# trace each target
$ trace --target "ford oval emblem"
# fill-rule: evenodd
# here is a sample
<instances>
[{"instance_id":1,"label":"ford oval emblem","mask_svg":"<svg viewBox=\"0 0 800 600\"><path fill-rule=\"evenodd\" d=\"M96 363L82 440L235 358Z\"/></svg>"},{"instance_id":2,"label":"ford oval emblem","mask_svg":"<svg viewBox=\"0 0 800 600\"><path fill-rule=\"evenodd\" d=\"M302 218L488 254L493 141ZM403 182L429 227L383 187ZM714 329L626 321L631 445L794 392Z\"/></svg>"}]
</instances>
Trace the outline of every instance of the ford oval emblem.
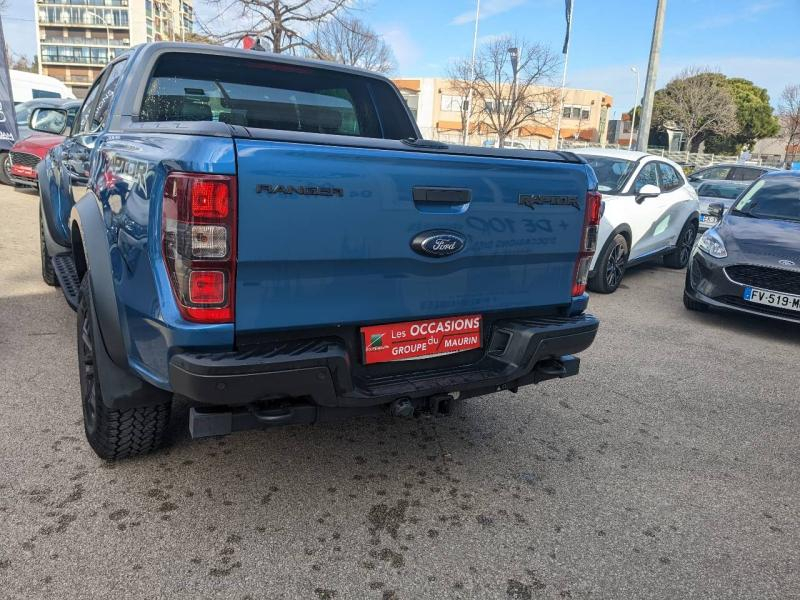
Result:
<instances>
[{"instance_id":1,"label":"ford oval emblem","mask_svg":"<svg viewBox=\"0 0 800 600\"><path fill-rule=\"evenodd\" d=\"M795 262L787 259L783 259L778 261L780 265L787 266L795 266L796 264Z\"/></svg>"},{"instance_id":2,"label":"ford oval emblem","mask_svg":"<svg viewBox=\"0 0 800 600\"><path fill-rule=\"evenodd\" d=\"M414 251L425 256L438 258L453 255L463 250L466 241L463 235L453 231L446 231L439 230L435 231L428 231L418 234L411 242L411 246Z\"/></svg>"}]
</instances>

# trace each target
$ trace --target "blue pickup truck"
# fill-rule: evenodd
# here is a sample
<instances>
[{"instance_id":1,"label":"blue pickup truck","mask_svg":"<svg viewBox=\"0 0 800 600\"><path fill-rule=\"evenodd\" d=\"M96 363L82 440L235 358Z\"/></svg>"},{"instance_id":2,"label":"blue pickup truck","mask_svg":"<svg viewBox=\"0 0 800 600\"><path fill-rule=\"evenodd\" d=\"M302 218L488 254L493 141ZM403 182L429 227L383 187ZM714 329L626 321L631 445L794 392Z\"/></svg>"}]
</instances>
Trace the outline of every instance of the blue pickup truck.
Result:
<instances>
[{"instance_id":1,"label":"blue pickup truck","mask_svg":"<svg viewBox=\"0 0 800 600\"><path fill-rule=\"evenodd\" d=\"M446 412L451 401L577 374L580 352L592 344L599 322L587 312L586 280L602 208L594 174L582 158L569 153L460 147L424 140L398 90L384 77L349 67L223 47L176 43L143 44L114 60L94 82L66 139L38 165L43 281L60 287L77 314L77 346L85 431L91 447L106 460L149 452L163 443L173 397L190 402L190 434L200 437L271 425L309 423L381 411L404 417L418 411ZM32 124L59 122L44 113L32 116Z\"/></svg>"}]
</instances>

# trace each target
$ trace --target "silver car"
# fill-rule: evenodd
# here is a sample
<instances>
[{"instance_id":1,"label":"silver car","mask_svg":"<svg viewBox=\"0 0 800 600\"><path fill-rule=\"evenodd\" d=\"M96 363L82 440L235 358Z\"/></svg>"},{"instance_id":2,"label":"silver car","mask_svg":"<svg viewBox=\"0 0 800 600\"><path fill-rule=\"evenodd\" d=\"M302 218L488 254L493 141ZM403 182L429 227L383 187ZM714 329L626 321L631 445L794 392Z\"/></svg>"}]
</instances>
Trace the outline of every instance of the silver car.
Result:
<instances>
[{"instance_id":1,"label":"silver car","mask_svg":"<svg viewBox=\"0 0 800 600\"><path fill-rule=\"evenodd\" d=\"M709 207L713 204L720 204L724 205L726 211L731 207L736 199L753 182L747 181L736 181L714 180L700 183L697 188L700 205L699 230L704 231L718 224L720 219L717 215L710 214Z\"/></svg>"}]
</instances>

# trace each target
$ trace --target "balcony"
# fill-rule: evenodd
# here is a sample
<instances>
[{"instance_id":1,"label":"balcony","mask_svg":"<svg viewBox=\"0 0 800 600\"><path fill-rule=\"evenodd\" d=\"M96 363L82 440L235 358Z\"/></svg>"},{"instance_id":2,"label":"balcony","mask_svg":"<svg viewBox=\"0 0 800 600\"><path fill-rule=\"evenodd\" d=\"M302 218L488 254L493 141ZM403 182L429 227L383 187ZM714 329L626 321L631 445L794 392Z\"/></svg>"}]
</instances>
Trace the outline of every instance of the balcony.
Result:
<instances>
[{"instance_id":1,"label":"balcony","mask_svg":"<svg viewBox=\"0 0 800 600\"><path fill-rule=\"evenodd\" d=\"M42 64L51 65L69 65L98 66L104 66L113 59L113 56L109 59L102 57L83 56L47 55L42 55Z\"/></svg>"},{"instance_id":2,"label":"balcony","mask_svg":"<svg viewBox=\"0 0 800 600\"><path fill-rule=\"evenodd\" d=\"M66 27L70 27L106 29L106 25L98 19L86 18L73 20L56 17L51 17L50 15L40 14L38 21L41 25L52 25ZM108 22L108 29L129 29L129 21L127 19L116 22Z\"/></svg>"},{"instance_id":3,"label":"balcony","mask_svg":"<svg viewBox=\"0 0 800 600\"><path fill-rule=\"evenodd\" d=\"M101 47L105 47L109 46L114 47L126 48L130 46L130 39L121 40L117 39L106 40L105 38L66 37L56 37L45 38L40 40L42 44L69 45Z\"/></svg>"},{"instance_id":4,"label":"balcony","mask_svg":"<svg viewBox=\"0 0 800 600\"><path fill-rule=\"evenodd\" d=\"M74 74L66 77L65 83L69 85L70 84L88 84L94 81L95 77L91 77L83 75Z\"/></svg>"},{"instance_id":5,"label":"balcony","mask_svg":"<svg viewBox=\"0 0 800 600\"><path fill-rule=\"evenodd\" d=\"M109 7L128 7L128 0L37 0L37 4L52 6L52 5L71 6L80 6L104 8Z\"/></svg>"}]
</instances>

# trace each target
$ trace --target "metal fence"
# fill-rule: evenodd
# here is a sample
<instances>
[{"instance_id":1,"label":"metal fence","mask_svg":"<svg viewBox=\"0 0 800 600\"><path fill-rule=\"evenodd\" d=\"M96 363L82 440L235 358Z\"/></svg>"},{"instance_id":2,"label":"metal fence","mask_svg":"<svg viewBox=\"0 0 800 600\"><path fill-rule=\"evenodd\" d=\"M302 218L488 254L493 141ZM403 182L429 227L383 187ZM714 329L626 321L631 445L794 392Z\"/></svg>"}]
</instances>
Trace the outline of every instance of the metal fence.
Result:
<instances>
[{"instance_id":1,"label":"metal fence","mask_svg":"<svg viewBox=\"0 0 800 600\"><path fill-rule=\"evenodd\" d=\"M784 159L783 155L771 154L753 154L744 162L739 155L730 155L681 151L669 151L663 148L649 147L648 153L668 158L680 164L698 168L720 163L734 163L741 162L752 165L782 167ZM422 128L423 138L439 141L450 144L461 144L463 139L461 131L439 131L435 128ZM525 147L532 150L543 149L550 149L553 143L550 139L536 137L507 138L506 143L521 144ZM468 145L474 146L497 145L497 136L493 134L480 134L474 133L469 136ZM561 149L599 147L598 143L564 139L561 143ZM604 148L623 149L628 149L627 145L611 144L606 144Z\"/></svg>"},{"instance_id":2,"label":"metal fence","mask_svg":"<svg viewBox=\"0 0 800 600\"><path fill-rule=\"evenodd\" d=\"M647 153L668 158L680 164L702 167L720 163L735 163L740 162L753 165L779 167L783 165L783 155L767 154L752 154L744 161L740 155L730 155L683 151L669 151L665 149L656 147L648 147ZM561 148L575 148L598 147L597 143L577 142L563 140ZM607 144L605 148L627 149L627 145Z\"/></svg>"}]
</instances>

